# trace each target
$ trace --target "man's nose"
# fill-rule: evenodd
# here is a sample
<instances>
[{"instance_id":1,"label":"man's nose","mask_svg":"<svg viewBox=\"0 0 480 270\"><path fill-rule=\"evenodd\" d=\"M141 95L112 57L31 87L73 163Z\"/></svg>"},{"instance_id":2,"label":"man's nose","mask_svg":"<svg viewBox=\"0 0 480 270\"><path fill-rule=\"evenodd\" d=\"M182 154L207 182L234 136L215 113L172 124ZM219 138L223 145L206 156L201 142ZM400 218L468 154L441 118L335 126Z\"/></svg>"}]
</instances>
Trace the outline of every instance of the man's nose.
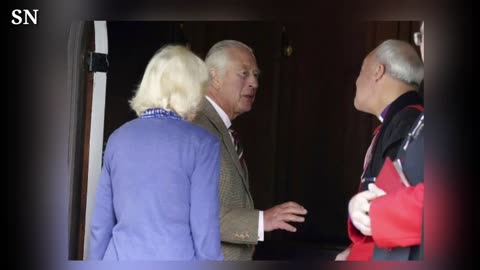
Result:
<instances>
[{"instance_id":1,"label":"man's nose","mask_svg":"<svg viewBox=\"0 0 480 270\"><path fill-rule=\"evenodd\" d=\"M249 81L249 86L255 89L258 88L258 78L254 75L250 75L249 78L250 76Z\"/></svg>"}]
</instances>

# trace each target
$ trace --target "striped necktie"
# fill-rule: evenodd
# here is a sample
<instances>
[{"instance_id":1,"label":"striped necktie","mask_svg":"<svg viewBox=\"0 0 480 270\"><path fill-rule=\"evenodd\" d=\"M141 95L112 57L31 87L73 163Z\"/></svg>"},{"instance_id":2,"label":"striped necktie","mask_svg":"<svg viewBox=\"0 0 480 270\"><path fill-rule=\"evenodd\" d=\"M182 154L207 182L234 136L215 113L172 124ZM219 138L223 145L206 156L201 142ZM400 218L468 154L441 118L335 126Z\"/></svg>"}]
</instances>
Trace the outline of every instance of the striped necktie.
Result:
<instances>
[{"instance_id":1,"label":"striped necktie","mask_svg":"<svg viewBox=\"0 0 480 270\"><path fill-rule=\"evenodd\" d=\"M234 130L230 128L228 129L233 139L233 143L234 143L235 150L239 158L239 160L242 160L243 158L243 148L240 142L239 137L239 133Z\"/></svg>"}]
</instances>

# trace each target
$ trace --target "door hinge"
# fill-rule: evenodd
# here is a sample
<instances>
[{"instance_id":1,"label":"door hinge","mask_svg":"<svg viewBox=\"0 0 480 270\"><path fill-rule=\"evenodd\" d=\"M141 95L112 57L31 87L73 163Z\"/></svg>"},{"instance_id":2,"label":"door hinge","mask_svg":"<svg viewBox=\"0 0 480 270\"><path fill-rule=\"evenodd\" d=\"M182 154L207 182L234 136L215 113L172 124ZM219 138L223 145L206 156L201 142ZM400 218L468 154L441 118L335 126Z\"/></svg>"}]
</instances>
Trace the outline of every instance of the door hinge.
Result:
<instances>
[{"instance_id":1,"label":"door hinge","mask_svg":"<svg viewBox=\"0 0 480 270\"><path fill-rule=\"evenodd\" d=\"M90 51L87 56L87 67L89 72L107 72L109 64L108 61L107 54L99 53Z\"/></svg>"}]
</instances>

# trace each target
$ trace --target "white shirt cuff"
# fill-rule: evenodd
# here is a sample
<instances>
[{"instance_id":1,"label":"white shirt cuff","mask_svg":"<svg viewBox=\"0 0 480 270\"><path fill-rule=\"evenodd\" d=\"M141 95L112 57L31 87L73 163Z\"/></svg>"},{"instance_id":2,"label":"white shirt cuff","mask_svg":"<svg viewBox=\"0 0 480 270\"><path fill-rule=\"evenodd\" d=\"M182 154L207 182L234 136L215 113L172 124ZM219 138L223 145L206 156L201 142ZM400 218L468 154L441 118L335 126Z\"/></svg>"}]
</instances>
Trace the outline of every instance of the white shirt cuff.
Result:
<instances>
[{"instance_id":1,"label":"white shirt cuff","mask_svg":"<svg viewBox=\"0 0 480 270\"><path fill-rule=\"evenodd\" d=\"M258 235L258 241L264 241L264 224L263 211L259 211Z\"/></svg>"}]
</instances>

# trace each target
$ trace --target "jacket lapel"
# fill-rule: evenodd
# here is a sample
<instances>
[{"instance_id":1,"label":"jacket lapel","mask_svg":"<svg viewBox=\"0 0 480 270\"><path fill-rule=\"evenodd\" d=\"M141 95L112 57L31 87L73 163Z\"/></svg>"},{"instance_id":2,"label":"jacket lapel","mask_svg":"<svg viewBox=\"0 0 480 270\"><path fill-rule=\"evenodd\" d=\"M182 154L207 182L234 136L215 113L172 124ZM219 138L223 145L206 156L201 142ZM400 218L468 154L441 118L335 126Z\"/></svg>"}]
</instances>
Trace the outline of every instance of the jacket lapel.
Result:
<instances>
[{"instance_id":1,"label":"jacket lapel","mask_svg":"<svg viewBox=\"0 0 480 270\"><path fill-rule=\"evenodd\" d=\"M246 183L247 179L246 174L246 170L244 170L236 152L228 130L223 121L210 103L206 99L203 105L205 114L208 119L215 127L221 135L221 139L230 156L230 157L241 177L248 191L248 184Z\"/></svg>"}]
</instances>

